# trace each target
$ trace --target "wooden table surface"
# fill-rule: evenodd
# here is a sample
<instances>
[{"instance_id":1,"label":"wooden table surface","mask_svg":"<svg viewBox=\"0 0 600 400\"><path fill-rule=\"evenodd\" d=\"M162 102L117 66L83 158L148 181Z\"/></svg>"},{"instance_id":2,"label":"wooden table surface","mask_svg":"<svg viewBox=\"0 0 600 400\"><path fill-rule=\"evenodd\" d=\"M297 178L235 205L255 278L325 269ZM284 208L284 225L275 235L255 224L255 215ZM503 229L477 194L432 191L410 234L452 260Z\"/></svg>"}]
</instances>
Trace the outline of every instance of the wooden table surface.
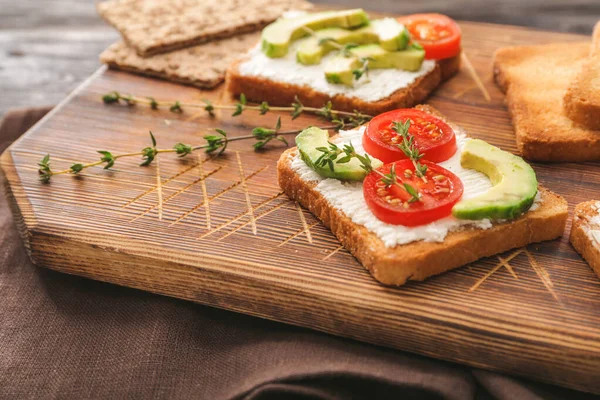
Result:
<instances>
[{"instance_id":1,"label":"wooden table surface","mask_svg":"<svg viewBox=\"0 0 600 400\"><path fill-rule=\"evenodd\" d=\"M107 46L119 38L119 34L97 17L93 1L89 0L30 0L24 1L0 0L0 94L0 116L12 107L56 104L99 67L97 55ZM417 2L410 2L399 0L381 0L373 2L362 0L312 0L316 3L329 3L347 7L364 7L370 10L394 13L441 12L461 20L501 23L535 27L555 31L590 34L595 22L600 19L600 0L506 0L501 2L485 0L457 0L450 2L443 0L425 0Z\"/></svg>"}]
</instances>

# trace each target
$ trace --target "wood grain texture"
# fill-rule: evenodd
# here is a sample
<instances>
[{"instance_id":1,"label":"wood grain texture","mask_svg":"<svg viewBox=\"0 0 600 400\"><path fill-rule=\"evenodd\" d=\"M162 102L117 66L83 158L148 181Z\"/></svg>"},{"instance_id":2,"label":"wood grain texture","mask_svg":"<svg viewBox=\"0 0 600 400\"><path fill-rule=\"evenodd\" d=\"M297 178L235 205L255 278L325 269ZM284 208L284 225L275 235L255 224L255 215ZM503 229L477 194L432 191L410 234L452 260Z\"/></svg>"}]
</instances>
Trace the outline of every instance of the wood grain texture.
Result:
<instances>
[{"instance_id":1,"label":"wood grain texture","mask_svg":"<svg viewBox=\"0 0 600 400\"><path fill-rule=\"evenodd\" d=\"M248 143L234 142L226 156L215 160L192 157L178 161L173 155L162 155L157 182L157 165L141 168L137 159L120 159L113 171L92 168L79 177L58 176L48 185L39 183L36 164L45 153L52 153L54 169L66 168L73 161L94 160L98 149L126 152L148 146L148 129L152 129L162 147L180 141L195 144L209 127L220 126L234 135L246 134L252 125L273 125L277 115L258 116L249 113L235 119L221 113L215 120L185 112L181 115L139 107L105 106L99 97L110 90L184 101L220 98L221 92L204 92L168 83L102 69L68 99L8 149L1 158L18 221L33 261L39 266L301 326L403 350L588 391L600 393L600 281L569 244L567 237L488 258L421 283L410 283L398 289L380 286L315 218L282 195L276 181L275 163L284 147L254 153ZM429 102L476 137L513 152L517 149L502 95L492 81L491 55L500 46L557 41L580 41L583 37L484 24L463 23L464 51L473 69L465 68L436 92ZM565 197L571 205L592 197L600 198L600 169L597 163L553 165L534 164L540 183ZM293 121L284 116L284 129L302 127L318 120L306 117Z\"/></svg>"}]
</instances>

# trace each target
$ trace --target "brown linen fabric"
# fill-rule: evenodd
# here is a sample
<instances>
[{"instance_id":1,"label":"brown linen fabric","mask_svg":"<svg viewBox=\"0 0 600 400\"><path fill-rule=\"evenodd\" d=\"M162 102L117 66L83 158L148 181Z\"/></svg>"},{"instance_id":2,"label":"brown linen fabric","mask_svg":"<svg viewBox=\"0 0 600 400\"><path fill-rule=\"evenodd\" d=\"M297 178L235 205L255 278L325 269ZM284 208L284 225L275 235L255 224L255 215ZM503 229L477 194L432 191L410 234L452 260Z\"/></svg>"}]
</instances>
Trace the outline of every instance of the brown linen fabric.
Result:
<instances>
[{"instance_id":1,"label":"brown linen fabric","mask_svg":"<svg viewBox=\"0 0 600 400\"><path fill-rule=\"evenodd\" d=\"M344 339L299 328L68 275L36 267L29 261L12 219L5 196L0 196L0 399L83 399L92 398L141 399L405 399L592 399L591 395L529 382ZM0 152L46 112L48 108L10 111L0 126Z\"/></svg>"}]
</instances>

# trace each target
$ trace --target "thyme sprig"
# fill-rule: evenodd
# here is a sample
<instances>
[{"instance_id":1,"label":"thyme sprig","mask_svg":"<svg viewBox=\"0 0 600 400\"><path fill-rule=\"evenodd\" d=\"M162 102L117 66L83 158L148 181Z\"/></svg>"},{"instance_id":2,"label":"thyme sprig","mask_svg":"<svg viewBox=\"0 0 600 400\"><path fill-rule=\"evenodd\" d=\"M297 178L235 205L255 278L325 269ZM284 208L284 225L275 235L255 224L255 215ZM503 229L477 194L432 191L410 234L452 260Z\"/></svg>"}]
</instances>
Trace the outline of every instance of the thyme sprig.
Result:
<instances>
[{"instance_id":1,"label":"thyme sprig","mask_svg":"<svg viewBox=\"0 0 600 400\"><path fill-rule=\"evenodd\" d=\"M352 70L355 80L359 80L363 75L368 77L369 66L369 62L374 60L369 57L359 57L351 51L360 45L353 43L341 44L337 42L334 38L328 37L324 37L319 39L318 44L323 45L328 44L337 50L339 54L340 54L347 58L355 58L359 61L361 65L359 68ZM315 31L307 27L303 27L304 30L312 36L316 36Z\"/></svg>"},{"instance_id":2,"label":"thyme sprig","mask_svg":"<svg viewBox=\"0 0 600 400\"><path fill-rule=\"evenodd\" d=\"M401 183L398 179L395 169L395 164L391 165L390 171L386 174L372 167L372 159L366 153L363 155L357 153L354 147L351 143L347 143L341 148L334 143L328 142L328 147L318 147L315 149L322 153L316 161L315 165L321 167L327 167L333 172L335 168L335 164L344 164L349 162L354 158L358 159L360 163L360 167L368 173L374 172L380 176L383 183L387 186L396 186L406 191L412 197L406 202L411 203L420 201L420 195L417 189L405 182ZM338 159L341 155L342 157Z\"/></svg>"},{"instance_id":3,"label":"thyme sprig","mask_svg":"<svg viewBox=\"0 0 600 400\"><path fill-rule=\"evenodd\" d=\"M427 165L422 165L419 161L423 156L415 144L413 135L408 132L412 121L408 119L404 122L393 121L393 130L400 135L403 142L397 145L410 160L412 161L415 168L415 174L427 184L426 171L427 173Z\"/></svg>"},{"instance_id":4,"label":"thyme sprig","mask_svg":"<svg viewBox=\"0 0 600 400\"><path fill-rule=\"evenodd\" d=\"M285 135L297 135L302 130L281 131L281 122L280 117L273 129L259 127L253 129L251 135L229 137L223 129L215 129L216 134L207 135L203 137L206 143L195 146L178 142L171 148L161 149L157 147L157 141L152 132L149 133L151 144L140 151L131 153L115 154L106 150L98 150L101 159L90 163L74 163L67 170L53 171L50 166L51 160L49 154L45 155L39 163L39 173L41 182L48 183L53 175L69 174L76 175L85 169L105 164L102 168L107 169L113 168L117 159L128 157L142 157L141 166L146 166L151 164L160 153L175 153L180 157L184 157L198 150L203 150L207 153L219 156L227 149L227 145L231 142L254 139L256 141L253 146L255 150L263 149L271 140L278 140L288 145ZM335 129L336 126L324 126L320 129Z\"/></svg>"},{"instance_id":5,"label":"thyme sprig","mask_svg":"<svg viewBox=\"0 0 600 400\"><path fill-rule=\"evenodd\" d=\"M232 116L237 116L241 115L248 110L257 111L260 115L264 115L272 111L289 112L292 118L295 119L305 113L316 115L336 124L339 125L336 129L348 129L362 125L372 119L372 116L356 111L351 112L334 110L330 101L322 107L310 107L303 105L296 95L294 102L289 106L274 107L264 101L257 105L249 105L245 95L241 94L237 102L233 105L219 104L214 104L209 100L205 100L201 103L189 103L176 100L176 101L157 100L152 97L142 97L131 95L124 95L115 90L102 96L102 99L105 104L120 104L131 106L138 104L148 105L152 109L157 110L164 107L169 109L172 113L181 113L187 108L204 109L210 117L215 117L215 110L225 110L232 111Z\"/></svg>"}]
</instances>

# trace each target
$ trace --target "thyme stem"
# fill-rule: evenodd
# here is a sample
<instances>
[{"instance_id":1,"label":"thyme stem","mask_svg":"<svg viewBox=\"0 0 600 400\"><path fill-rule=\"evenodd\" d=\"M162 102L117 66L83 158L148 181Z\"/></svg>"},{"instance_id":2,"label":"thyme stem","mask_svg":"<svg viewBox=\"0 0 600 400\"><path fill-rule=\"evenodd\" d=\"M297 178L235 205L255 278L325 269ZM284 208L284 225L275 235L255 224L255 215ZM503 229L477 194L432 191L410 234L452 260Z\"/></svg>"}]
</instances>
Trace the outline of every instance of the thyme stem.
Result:
<instances>
[{"instance_id":1,"label":"thyme stem","mask_svg":"<svg viewBox=\"0 0 600 400\"><path fill-rule=\"evenodd\" d=\"M154 137L151 132L153 146L145 148L142 151L118 154L113 154L107 151L98 151L103 157L98 161L84 164L78 163L74 164L69 168L64 170L56 171L51 170L50 165L50 156L46 155L39 164L40 181L48 182L52 176L67 174L77 174L85 169L105 164L105 169L112 167L117 159L129 157L143 156L145 161L141 165L149 165L154 159L157 154L168 153L176 153L180 156L185 156L197 150L204 150L210 154L220 149L217 155L220 155L225 149L228 143L231 142L253 139L257 140L254 146L257 150L263 148L270 140L275 139L279 140L287 144L283 136L288 135L297 135L302 130L294 130L280 131L278 127L281 124L279 120L276 129L254 128L252 135L247 135L232 137L227 137L225 132L219 130L222 136L216 136L208 135L204 137L208 143L196 146L186 145L182 143L177 143L173 148L163 149L157 149ZM336 125L320 127L322 129L335 129Z\"/></svg>"}]
</instances>

